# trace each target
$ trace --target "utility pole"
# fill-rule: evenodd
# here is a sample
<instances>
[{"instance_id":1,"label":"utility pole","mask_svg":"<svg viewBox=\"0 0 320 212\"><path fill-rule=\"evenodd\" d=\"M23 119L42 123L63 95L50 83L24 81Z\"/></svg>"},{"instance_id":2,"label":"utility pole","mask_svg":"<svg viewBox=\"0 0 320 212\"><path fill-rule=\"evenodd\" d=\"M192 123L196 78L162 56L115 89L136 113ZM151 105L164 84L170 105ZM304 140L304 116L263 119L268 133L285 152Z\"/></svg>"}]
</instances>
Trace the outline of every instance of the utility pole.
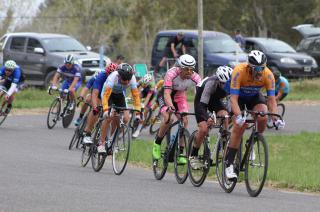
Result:
<instances>
[{"instance_id":1,"label":"utility pole","mask_svg":"<svg viewBox=\"0 0 320 212\"><path fill-rule=\"evenodd\" d=\"M203 0L198 0L198 65L199 75L202 77L200 78L204 78L203 60Z\"/></svg>"}]
</instances>

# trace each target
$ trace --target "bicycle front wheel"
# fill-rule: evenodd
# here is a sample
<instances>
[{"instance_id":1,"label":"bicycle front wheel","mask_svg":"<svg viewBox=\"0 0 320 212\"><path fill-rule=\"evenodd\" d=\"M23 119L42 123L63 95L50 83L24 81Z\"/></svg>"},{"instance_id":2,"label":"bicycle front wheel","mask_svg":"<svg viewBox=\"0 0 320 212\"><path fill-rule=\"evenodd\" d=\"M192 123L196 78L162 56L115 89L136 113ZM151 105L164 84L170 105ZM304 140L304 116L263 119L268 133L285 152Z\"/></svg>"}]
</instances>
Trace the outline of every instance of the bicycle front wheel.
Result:
<instances>
[{"instance_id":1,"label":"bicycle front wheel","mask_svg":"<svg viewBox=\"0 0 320 212\"><path fill-rule=\"evenodd\" d=\"M153 172L156 179L159 180L163 179L166 173L168 165L168 145L169 141L168 140L166 141L162 141L161 146L161 156L158 160L153 158ZM168 135L164 136L168 139ZM170 131L169 134L170 135ZM170 140L170 136L169 137Z\"/></svg>"},{"instance_id":2,"label":"bicycle front wheel","mask_svg":"<svg viewBox=\"0 0 320 212\"><path fill-rule=\"evenodd\" d=\"M90 146L84 145L83 144L82 149L81 162L81 166L84 167L87 165L91 157L92 149Z\"/></svg>"},{"instance_id":3,"label":"bicycle front wheel","mask_svg":"<svg viewBox=\"0 0 320 212\"><path fill-rule=\"evenodd\" d=\"M102 168L104 164L107 154L102 154L97 152L99 151L97 149L100 137L100 134L101 122L98 122L95 127L93 135L93 143L91 146L91 150L90 148L91 153L91 157L92 167L94 171L99 172Z\"/></svg>"},{"instance_id":4,"label":"bicycle front wheel","mask_svg":"<svg viewBox=\"0 0 320 212\"><path fill-rule=\"evenodd\" d=\"M156 116L152 116L150 119L150 124L149 133L152 135L158 132L160 127L161 121L160 113L159 112Z\"/></svg>"},{"instance_id":5,"label":"bicycle front wheel","mask_svg":"<svg viewBox=\"0 0 320 212\"><path fill-rule=\"evenodd\" d=\"M252 144L249 148L250 148L246 158L245 167L245 182L247 190L250 196L255 197L259 195L264 185L266 179L268 167L268 150L266 142L263 136L261 135L256 135Z\"/></svg>"},{"instance_id":6,"label":"bicycle front wheel","mask_svg":"<svg viewBox=\"0 0 320 212\"><path fill-rule=\"evenodd\" d=\"M176 179L179 184L183 184L186 180L188 176L188 162L187 164L188 156L188 148L187 141L189 140L190 136L189 132L185 129L180 129L183 131L178 134L180 134L178 140L175 146L174 166L175 175Z\"/></svg>"},{"instance_id":7,"label":"bicycle front wheel","mask_svg":"<svg viewBox=\"0 0 320 212\"><path fill-rule=\"evenodd\" d=\"M62 123L64 128L68 128L68 127L71 123L73 119L75 112L75 107L71 110L67 109L69 108L66 109L64 117L63 116ZM76 103L74 100L73 104L75 105ZM70 105L65 106L67 107Z\"/></svg>"},{"instance_id":8,"label":"bicycle front wheel","mask_svg":"<svg viewBox=\"0 0 320 212\"><path fill-rule=\"evenodd\" d=\"M197 158L191 156L191 154L193 150L193 143L196 141L195 136L198 131L196 131L192 133L192 134L189 141L188 156L189 154L188 161L188 170L189 178L193 186L197 187L201 186L204 182L206 178L210 168L210 153L207 141L205 140L199 149ZM198 159L195 162L194 159Z\"/></svg>"},{"instance_id":9,"label":"bicycle front wheel","mask_svg":"<svg viewBox=\"0 0 320 212\"><path fill-rule=\"evenodd\" d=\"M125 169L129 156L130 151L131 135L131 129L124 125L119 128L118 127L117 133L114 138L116 140L113 142L112 149L112 155L113 153L112 162L113 170L116 175L121 175Z\"/></svg>"},{"instance_id":10,"label":"bicycle front wheel","mask_svg":"<svg viewBox=\"0 0 320 212\"><path fill-rule=\"evenodd\" d=\"M11 109L10 110L7 106L8 104L4 101L4 97L1 98L0 96L0 103L1 101L0 110L0 125L4 122L7 117ZM8 110L9 110L9 111L5 111Z\"/></svg>"},{"instance_id":11,"label":"bicycle front wheel","mask_svg":"<svg viewBox=\"0 0 320 212\"><path fill-rule=\"evenodd\" d=\"M48 129L52 129L56 124L58 120L60 113L61 107L61 103L59 98L55 98L57 99L54 99L49 109L49 111L47 117L47 125Z\"/></svg>"},{"instance_id":12,"label":"bicycle front wheel","mask_svg":"<svg viewBox=\"0 0 320 212\"><path fill-rule=\"evenodd\" d=\"M77 140L78 142L79 138L79 128L76 128L74 132L73 136L69 144L69 148L67 149L71 150L74 146Z\"/></svg>"}]
</instances>

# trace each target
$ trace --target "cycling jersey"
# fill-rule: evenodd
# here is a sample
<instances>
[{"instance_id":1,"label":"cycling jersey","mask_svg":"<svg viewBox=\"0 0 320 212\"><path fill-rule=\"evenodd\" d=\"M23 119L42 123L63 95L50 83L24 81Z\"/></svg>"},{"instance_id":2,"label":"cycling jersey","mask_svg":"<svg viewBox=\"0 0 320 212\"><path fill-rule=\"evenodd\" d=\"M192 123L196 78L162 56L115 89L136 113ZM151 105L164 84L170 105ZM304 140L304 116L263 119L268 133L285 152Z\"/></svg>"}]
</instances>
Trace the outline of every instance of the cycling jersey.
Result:
<instances>
[{"instance_id":1,"label":"cycling jersey","mask_svg":"<svg viewBox=\"0 0 320 212\"><path fill-rule=\"evenodd\" d=\"M247 63L243 63L238 65L234 68L234 69L231 80L230 91L231 95L238 95L241 97L249 98L257 95L263 87L265 87L267 91L267 95L270 96L274 96L275 94L275 82L274 77L271 71L266 67L264 71L262 72L262 76L259 80L254 80L252 75L251 74L250 68L248 64Z\"/></svg>"},{"instance_id":2,"label":"cycling jersey","mask_svg":"<svg viewBox=\"0 0 320 212\"><path fill-rule=\"evenodd\" d=\"M109 75L105 72L100 72L102 73L99 73L95 80L93 84L93 89L97 89L99 92L98 98L101 99L101 95L103 87L104 84L106 80Z\"/></svg>"},{"instance_id":3,"label":"cycling jersey","mask_svg":"<svg viewBox=\"0 0 320 212\"><path fill-rule=\"evenodd\" d=\"M66 82L71 83L75 77L79 77L79 82L81 79L81 74L82 70L80 66L77 64L73 64L72 68L71 69L67 69L65 65L60 66L57 71L57 72L61 74Z\"/></svg>"},{"instance_id":4,"label":"cycling jersey","mask_svg":"<svg viewBox=\"0 0 320 212\"><path fill-rule=\"evenodd\" d=\"M164 80L159 80L155 86L155 87L158 93L159 90L160 91L164 84Z\"/></svg>"},{"instance_id":5,"label":"cycling jersey","mask_svg":"<svg viewBox=\"0 0 320 212\"><path fill-rule=\"evenodd\" d=\"M279 80L275 82L275 92L276 96L279 92L282 92L282 94L288 94L290 89L289 87L289 83L287 79L282 76L280 76Z\"/></svg>"},{"instance_id":6,"label":"cycling jersey","mask_svg":"<svg viewBox=\"0 0 320 212\"><path fill-rule=\"evenodd\" d=\"M128 85L125 85L121 84L120 76L119 75L117 71L113 71L108 77L103 86L102 92L101 94L103 109L106 110L108 109L108 101L111 94L111 93L118 94L123 94L125 97L126 89L130 86L134 102L134 108L137 110L141 110L141 106L138 88L137 89L137 84L135 76L133 75Z\"/></svg>"},{"instance_id":7,"label":"cycling jersey","mask_svg":"<svg viewBox=\"0 0 320 212\"><path fill-rule=\"evenodd\" d=\"M159 100L161 111L164 112L167 108L167 106L165 106L163 95L164 91L164 89L170 89L172 90L171 97L173 101L178 107L178 111L181 112L187 112L188 110L187 99L185 93L185 92L188 88L193 87L201 82L201 78L198 74L194 72L189 79L183 79L180 77L181 69L178 67L174 67L170 69L169 69L165 76L164 85L163 89L159 92L159 98L163 98L163 100Z\"/></svg>"},{"instance_id":8,"label":"cycling jersey","mask_svg":"<svg viewBox=\"0 0 320 212\"><path fill-rule=\"evenodd\" d=\"M19 66L18 66L14 69L10 76L6 76L5 73L5 71L6 69L4 65L0 70L0 79L4 79L8 82L6 83L12 83L19 84L21 81L21 74L22 76L21 71Z\"/></svg>"},{"instance_id":9,"label":"cycling jersey","mask_svg":"<svg viewBox=\"0 0 320 212\"><path fill-rule=\"evenodd\" d=\"M222 100L224 98L228 95L226 91L225 92L224 87L220 86L220 82L216 75L209 77L207 77L203 80L201 82L197 87L196 85L196 94L194 102L194 106L196 117L197 122L207 121L209 117L207 110L213 112L213 111L217 112L221 110L226 110L226 108L223 103Z\"/></svg>"}]
</instances>

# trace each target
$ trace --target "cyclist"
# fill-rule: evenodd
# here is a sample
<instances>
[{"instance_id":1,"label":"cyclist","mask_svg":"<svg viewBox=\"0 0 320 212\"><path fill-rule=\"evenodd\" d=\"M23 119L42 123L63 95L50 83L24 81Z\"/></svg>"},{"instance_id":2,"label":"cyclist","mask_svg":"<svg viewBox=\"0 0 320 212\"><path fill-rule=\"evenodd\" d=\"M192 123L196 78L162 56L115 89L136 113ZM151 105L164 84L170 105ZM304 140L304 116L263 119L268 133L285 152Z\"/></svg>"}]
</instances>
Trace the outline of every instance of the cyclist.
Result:
<instances>
[{"instance_id":1,"label":"cyclist","mask_svg":"<svg viewBox=\"0 0 320 212\"><path fill-rule=\"evenodd\" d=\"M82 89L80 94L78 98L76 98L80 101L84 101L84 100L88 103L92 102L91 101L91 91L92 93L94 83L96 79L102 71L103 72L108 73L108 75L114 70L116 69L117 65L118 64L112 63L111 63L106 66L105 70L101 71L97 71L89 80L86 84L84 88ZM87 104L83 104L80 110L80 114L78 119L75 120L75 126L78 126L80 123L87 109ZM87 93L90 91L90 92L88 95ZM104 75L103 73L102 75Z\"/></svg>"},{"instance_id":2,"label":"cyclist","mask_svg":"<svg viewBox=\"0 0 320 212\"><path fill-rule=\"evenodd\" d=\"M94 81L92 88L91 96L92 110L89 114L85 129L84 130L84 136L85 134L83 141L84 144L92 144L91 135L92 129L98 118L98 116L97 116L99 112L98 106L101 106L101 95L103 87L104 84L109 75L116 70L118 65L115 63L110 63L103 72L100 72Z\"/></svg>"},{"instance_id":3,"label":"cyclist","mask_svg":"<svg viewBox=\"0 0 320 212\"><path fill-rule=\"evenodd\" d=\"M50 88L54 90L57 90L57 85L59 77L62 76L64 77L64 81L62 84L61 89L63 90L68 89L70 93L70 98L71 102L68 109L73 110L75 106L73 101L75 98L75 93L81 85L81 74L82 70L80 66L74 62L74 56L70 54L68 54L64 59L64 64L62 65L58 68L56 73L53 78L51 87Z\"/></svg>"},{"instance_id":4,"label":"cyclist","mask_svg":"<svg viewBox=\"0 0 320 212\"><path fill-rule=\"evenodd\" d=\"M234 69L231 79L231 87L230 91L231 95L230 99L231 107L233 114L233 127L229 144L227 148L226 157L226 165L227 167L225 171L226 177L231 180L237 178L237 174L234 172L233 162L239 147L242 136L246 128L245 120L246 118L240 114L245 105L250 110L267 112L269 107L270 112L277 113L277 109L275 97L275 86L273 74L266 66L267 59L264 53L253 49L248 56L248 62L237 65ZM257 117L258 124L257 128L260 136L263 133L266 127L267 117ZM273 121L278 128L284 128L285 122L272 116ZM263 87L267 89L267 101L260 91ZM255 159L254 152L251 152L250 158Z\"/></svg>"},{"instance_id":5,"label":"cyclist","mask_svg":"<svg viewBox=\"0 0 320 212\"><path fill-rule=\"evenodd\" d=\"M8 92L5 98L8 104L6 109L4 112L8 114L10 111L12 107L12 101L13 103L15 93L18 91L20 83L22 82L22 74L20 68L16 63L16 62L12 60L8 60L8 62L7 60L2 68L1 66L0 73L0 86L1 86L5 87ZM0 92L0 96L2 96L4 92Z\"/></svg>"},{"instance_id":6,"label":"cyclist","mask_svg":"<svg viewBox=\"0 0 320 212\"><path fill-rule=\"evenodd\" d=\"M138 83L138 88L140 91L140 98L143 99L144 99L144 113L142 118L136 130L133 134L132 136L133 138L137 138L139 135L143 125L144 119L143 121L143 117L146 118L147 113L149 109L150 109L152 105L152 101L154 97L155 93L155 87L152 76L150 74L146 74Z\"/></svg>"},{"instance_id":7,"label":"cyclist","mask_svg":"<svg viewBox=\"0 0 320 212\"><path fill-rule=\"evenodd\" d=\"M227 66L219 66L215 74L210 77L206 77L196 88L196 95L194 101L194 107L197 121L198 125L198 131L196 137L196 141L193 145L190 161L192 167L200 166L200 162L198 158L198 152L200 147L203 142L204 138L209 132L209 127L215 124L214 120L208 115L207 110L211 112L215 112L219 116L224 116L229 114L226 107L222 100L228 95L224 88L226 82L230 79L233 69ZM227 133L228 125L228 121L226 118L224 125L225 133Z\"/></svg>"},{"instance_id":8,"label":"cyclist","mask_svg":"<svg viewBox=\"0 0 320 212\"><path fill-rule=\"evenodd\" d=\"M164 86L159 93L158 99L161 112L163 118L161 122L160 128L156 136L153 146L153 158L157 160L161 158L161 143L168 127L169 127L169 123L167 121L169 117L169 113L174 113L175 111L182 112L188 112L188 108L186 96L185 91L189 88L193 87L201 82L200 76L195 72L196 61L191 55L185 54L180 56L175 67L169 69L165 76L164 82ZM178 159L179 164L186 164L186 158L181 155ZM184 126L187 128L188 120L186 115L183 119ZM180 150L183 151L184 146L180 146Z\"/></svg>"},{"instance_id":9,"label":"cyclist","mask_svg":"<svg viewBox=\"0 0 320 212\"><path fill-rule=\"evenodd\" d=\"M101 95L104 114L104 117L108 117L102 122L101 129L101 133L100 140L98 148L98 153L106 153L105 145L107 133L111 119L109 116L109 105L114 105L118 107L127 107L125 99L125 95L126 89L130 86L133 99L134 103L134 108L139 111L141 111L141 106L139 93L135 76L133 75L134 71L130 65L126 63L121 63L113 73L109 75L105 83L104 82L103 90ZM124 121L126 124L129 120L129 111L124 111ZM141 116L138 112L137 117ZM112 117L115 114L111 114Z\"/></svg>"},{"instance_id":10,"label":"cyclist","mask_svg":"<svg viewBox=\"0 0 320 212\"><path fill-rule=\"evenodd\" d=\"M280 71L277 70L273 72L275 80L275 91L276 99L277 103L283 100L288 94L290 90L289 83L287 79L281 75Z\"/></svg>"}]
</instances>

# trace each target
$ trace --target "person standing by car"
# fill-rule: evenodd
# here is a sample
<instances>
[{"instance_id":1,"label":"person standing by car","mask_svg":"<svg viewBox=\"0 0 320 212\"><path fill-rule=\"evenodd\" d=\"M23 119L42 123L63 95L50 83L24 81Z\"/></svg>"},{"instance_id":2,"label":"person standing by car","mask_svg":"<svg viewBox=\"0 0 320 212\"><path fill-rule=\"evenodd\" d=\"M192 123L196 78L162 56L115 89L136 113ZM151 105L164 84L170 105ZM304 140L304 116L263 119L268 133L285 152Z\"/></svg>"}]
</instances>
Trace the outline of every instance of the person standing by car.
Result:
<instances>
[{"instance_id":1,"label":"person standing by car","mask_svg":"<svg viewBox=\"0 0 320 212\"><path fill-rule=\"evenodd\" d=\"M167 59L168 58L172 58L177 59L179 56L176 47L181 43L182 54L186 54L186 49L184 37L184 33L182 32L178 32L176 36L171 38L167 43L166 46L163 57L158 65L155 70L156 73L164 66Z\"/></svg>"},{"instance_id":2,"label":"person standing by car","mask_svg":"<svg viewBox=\"0 0 320 212\"><path fill-rule=\"evenodd\" d=\"M290 90L289 82L288 81L285 77L281 76L281 75L280 71L276 70L277 71L273 71L273 73L275 80L275 91L276 99L277 103L278 103L284 99L288 94Z\"/></svg>"},{"instance_id":3,"label":"person standing by car","mask_svg":"<svg viewBox=\"0 0 320 212\"><path fill-rule=\"evenodd\" d=\"M119 65L120 64L124 62L125 58L122 54L118 54L120 55L117 55L115 62L115 63Z\"/></svg>"},{"instance_id":4,"label":"person standing by car","mask_svg":"<svg viewBox=\"0 0 320 212\"><path fill-rule=\"evenodd\" d=\"M6 110L7 111L3 111L8 114L12 107L12 103L14 98L14 94L18 91L19 85L23 80L22 78L22 74L20 68L16 63L16 62L12 60L8 60L0 70L0 86L2 86L6 88L6 90L8 90L7 94L5 98L8 104ZM0 95L1 97L4 93L0 91Z\"/></svg>"},{"instance_id":5,"label":"person standing by car","mask_svg":"<svg viewBox=\"0 0 320 212\"><path fill-rule=\"evenodd\" d=\"M241 33L240 29L238 29L235 31L235 35L234 40L238 43L242 50L243 48L244 50L245 45L245 41Z\"/></svg>"},{"instance_id":6,"label":"person standing by car","mask_svg":"<svg viewBox=\"0 0 320 212\"><path fill-rule=\"evenodd\" d=\"M61 89L63 90L68 89L70 93L70 98L71 102L68 109L73 110L75 106L73 101L75 98L75 93L81 85L81 71L82 73L81 67L77 64L74 63L74 59L73 55L70 54L66 56L64 60L64 64L60 66L57 70L56 74L54 76L52 81L52 85L50 87L51 89L56 90L59 77L62 76L64 77L64 81L62 84Z\"/></svg>"}]
</instances>

